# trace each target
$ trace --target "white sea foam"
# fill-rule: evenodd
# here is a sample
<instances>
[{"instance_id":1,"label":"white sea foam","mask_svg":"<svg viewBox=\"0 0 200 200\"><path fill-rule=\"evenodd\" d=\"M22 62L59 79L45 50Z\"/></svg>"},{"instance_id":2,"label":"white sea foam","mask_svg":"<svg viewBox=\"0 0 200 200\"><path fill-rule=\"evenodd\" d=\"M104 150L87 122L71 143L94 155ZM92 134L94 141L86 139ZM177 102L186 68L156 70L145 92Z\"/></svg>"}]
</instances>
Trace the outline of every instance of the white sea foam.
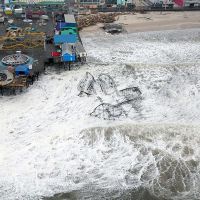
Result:
<instances>
[{"instance_id":1,"label":"white sea foam","mask_svg":"<svg viewBox=\"0 0 200 200\"><path fill-rule=\"evenodd\" d=\"M114 190L119 189L125 190L142 186L147 188L155 195L167 198L190 199L200 198L198 192L200 188L199 181L199 128L196 124L200 122L200 78L200 51L199 28L194 30L142 33L113 36L105 35L89 37L82 37L89 56L88 65L81 66L79 70L60 72L49 70L36 83L23 93L16 96L6 96L0 97L0 137L0 199L37 199L41 196L48 196L56 193L82 189L89 185L94 188ZM127 111L127 118L123 116L113 121L96 118L89 115L96 106L100 104L98 96L107 103L117 103L116 94L107 96L99 92L95 95L78 97L77 85L88 70L96 78L101 73L106 73L112 76L116 83L119 90L131 86L138 86L142 92L142 100L137 104L137 109L124 104L123 109ZM131 123L131 125L114 126L115 125ZM192 126L181 125L194 123ZM109 127L107 128L91 128L93 127ZM171 122L175 125L165 125Z\"/></svg>"}]
</instances>

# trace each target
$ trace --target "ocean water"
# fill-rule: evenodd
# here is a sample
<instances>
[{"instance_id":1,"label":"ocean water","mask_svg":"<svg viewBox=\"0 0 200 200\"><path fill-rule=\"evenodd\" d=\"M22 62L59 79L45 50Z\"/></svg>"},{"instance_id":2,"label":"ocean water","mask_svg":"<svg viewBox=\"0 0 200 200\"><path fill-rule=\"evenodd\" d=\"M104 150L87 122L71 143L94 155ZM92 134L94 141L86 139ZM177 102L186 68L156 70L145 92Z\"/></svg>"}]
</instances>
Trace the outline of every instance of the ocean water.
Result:
<instances>
[{"instance_id":1,"label":"ocean water","mask_svg":"<svg viewBox=\"0 0 200 200\"><path fill-rule=\"evenodd\" d=\"M41 76L39 81L22 93L15 96L6 96L0 97L0 191L0 199L4 200L69 199L153 199L200 199L200 175L199 154L200 130L199 126L200 118L200 29L190 29L190 30L141 33L113 35L98 33L91 35L81 35L88 55L88 60L87 64L71 71L48 69L45 74ZM95 81L93 92L90 96L85 95L79 96L78 85L85 76L87 71L94 77ZM142 93L139 99L126 103L120 104L125 100L119 91L131 87L138 87ZM99 88L99 78L103 74L112 77L114 85L105 85L105 93ZM94 109L102 103L114 107L114 112L124 111L119 116L105 117L109 113L107 109ZM97 115L90 115L95 110Z\"/></svg>"}]
</instances>

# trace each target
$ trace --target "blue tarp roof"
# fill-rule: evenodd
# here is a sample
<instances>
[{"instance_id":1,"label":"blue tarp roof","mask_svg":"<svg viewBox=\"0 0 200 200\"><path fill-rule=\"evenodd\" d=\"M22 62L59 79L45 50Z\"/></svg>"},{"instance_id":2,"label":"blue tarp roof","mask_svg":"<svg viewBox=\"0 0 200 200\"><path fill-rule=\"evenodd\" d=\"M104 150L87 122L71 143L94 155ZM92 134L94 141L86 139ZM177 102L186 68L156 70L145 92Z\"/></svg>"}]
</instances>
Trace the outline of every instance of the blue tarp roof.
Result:
<instances>
[{"instance_id":1,"label":"blue tarp roof","mask_svg":"<svg viewBox=\"0 0 200 200\"><path fill-rule=\"evenodd\" d=\"M70 62L75 61L75 55L72 55L66 54L62 56L63 61L66 62L72 61Z\"/></svg>"},{"instance_id":2,"label":"blue tarp roof","mask_svg":"<svg viewBox=\"0 0 200 200\"><path fill-rule=\"evenodd\" d=\"M22 72L26 75L28 75L30 71L28 65L19 65L15 68L15 72L17 76L20 72Z\"/></svg>"},{"instance_id":3,"label":"blue tarp roof","mask_svg":"<svg viewBox=\"0 0 200 200\"><path fill-rule=\"evenodd\" d=\"M54 42L56 45L64 43L76 43L77 39L77 35L73 34L68 34L64 35L55 35L54 38Z\"/></svg>"}]
</instances>

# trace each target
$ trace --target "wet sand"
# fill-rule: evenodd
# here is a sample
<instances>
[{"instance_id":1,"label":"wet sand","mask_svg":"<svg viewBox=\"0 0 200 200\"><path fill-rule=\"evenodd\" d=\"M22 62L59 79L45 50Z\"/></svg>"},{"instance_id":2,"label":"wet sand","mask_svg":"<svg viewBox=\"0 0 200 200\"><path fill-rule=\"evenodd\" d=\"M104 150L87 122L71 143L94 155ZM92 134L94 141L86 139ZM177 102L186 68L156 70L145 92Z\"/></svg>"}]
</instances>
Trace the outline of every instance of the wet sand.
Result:
<instances>
[{"instance_id":1,"label":"wet sand","mask_svg":"<svg viewBox=\"0 0 200 200\"><path fill-rule=\"evenodd\" d=\"M128 33L135 32L157 31L162 30L176 30L183 29L196 28L200 28L200 12L198 11L192 12L194 11L185 11L181 12L149 12L145 14L136 13L132 14L121 15L117 17L115 23L117 23L122 24ZM84 28L81 32L88 34L94 31L100 32L104 31L100 28L104 25L102 24L97 24L97 25Z\"/></svg>"}]
</instances>

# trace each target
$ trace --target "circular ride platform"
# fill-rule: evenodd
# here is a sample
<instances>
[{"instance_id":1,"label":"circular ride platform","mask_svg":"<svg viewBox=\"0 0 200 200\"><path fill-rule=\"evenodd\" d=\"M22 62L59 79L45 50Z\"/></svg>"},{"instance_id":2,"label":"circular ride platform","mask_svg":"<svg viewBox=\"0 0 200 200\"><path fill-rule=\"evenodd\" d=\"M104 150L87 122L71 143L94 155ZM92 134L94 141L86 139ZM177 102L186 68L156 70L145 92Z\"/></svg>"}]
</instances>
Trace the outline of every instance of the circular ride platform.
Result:
<instances>
[{"instance_id":1,"label":"circular ride platform","mask_svg":"<svg viewBox=\"0 0 200 200\"><path fill-rule=\"evenodd\" d=\"M0 71L0 86L4 86L7 85L13 81L13 77L14 78L12 73L7 70L4 70Z\"/></svg>"},{"instance_id":2,"label":"circular ride platform","mask_svg":"<svg viewBox=\"0 0 200 200\"><path fill-rule=\"evenodd\" d=\"M6 56L1 60L3 64L8 65L13 65L13 66L27 63L29 60L30 59L29 56L22 54L14 54Z\"/></svg>"}]
</instances>

